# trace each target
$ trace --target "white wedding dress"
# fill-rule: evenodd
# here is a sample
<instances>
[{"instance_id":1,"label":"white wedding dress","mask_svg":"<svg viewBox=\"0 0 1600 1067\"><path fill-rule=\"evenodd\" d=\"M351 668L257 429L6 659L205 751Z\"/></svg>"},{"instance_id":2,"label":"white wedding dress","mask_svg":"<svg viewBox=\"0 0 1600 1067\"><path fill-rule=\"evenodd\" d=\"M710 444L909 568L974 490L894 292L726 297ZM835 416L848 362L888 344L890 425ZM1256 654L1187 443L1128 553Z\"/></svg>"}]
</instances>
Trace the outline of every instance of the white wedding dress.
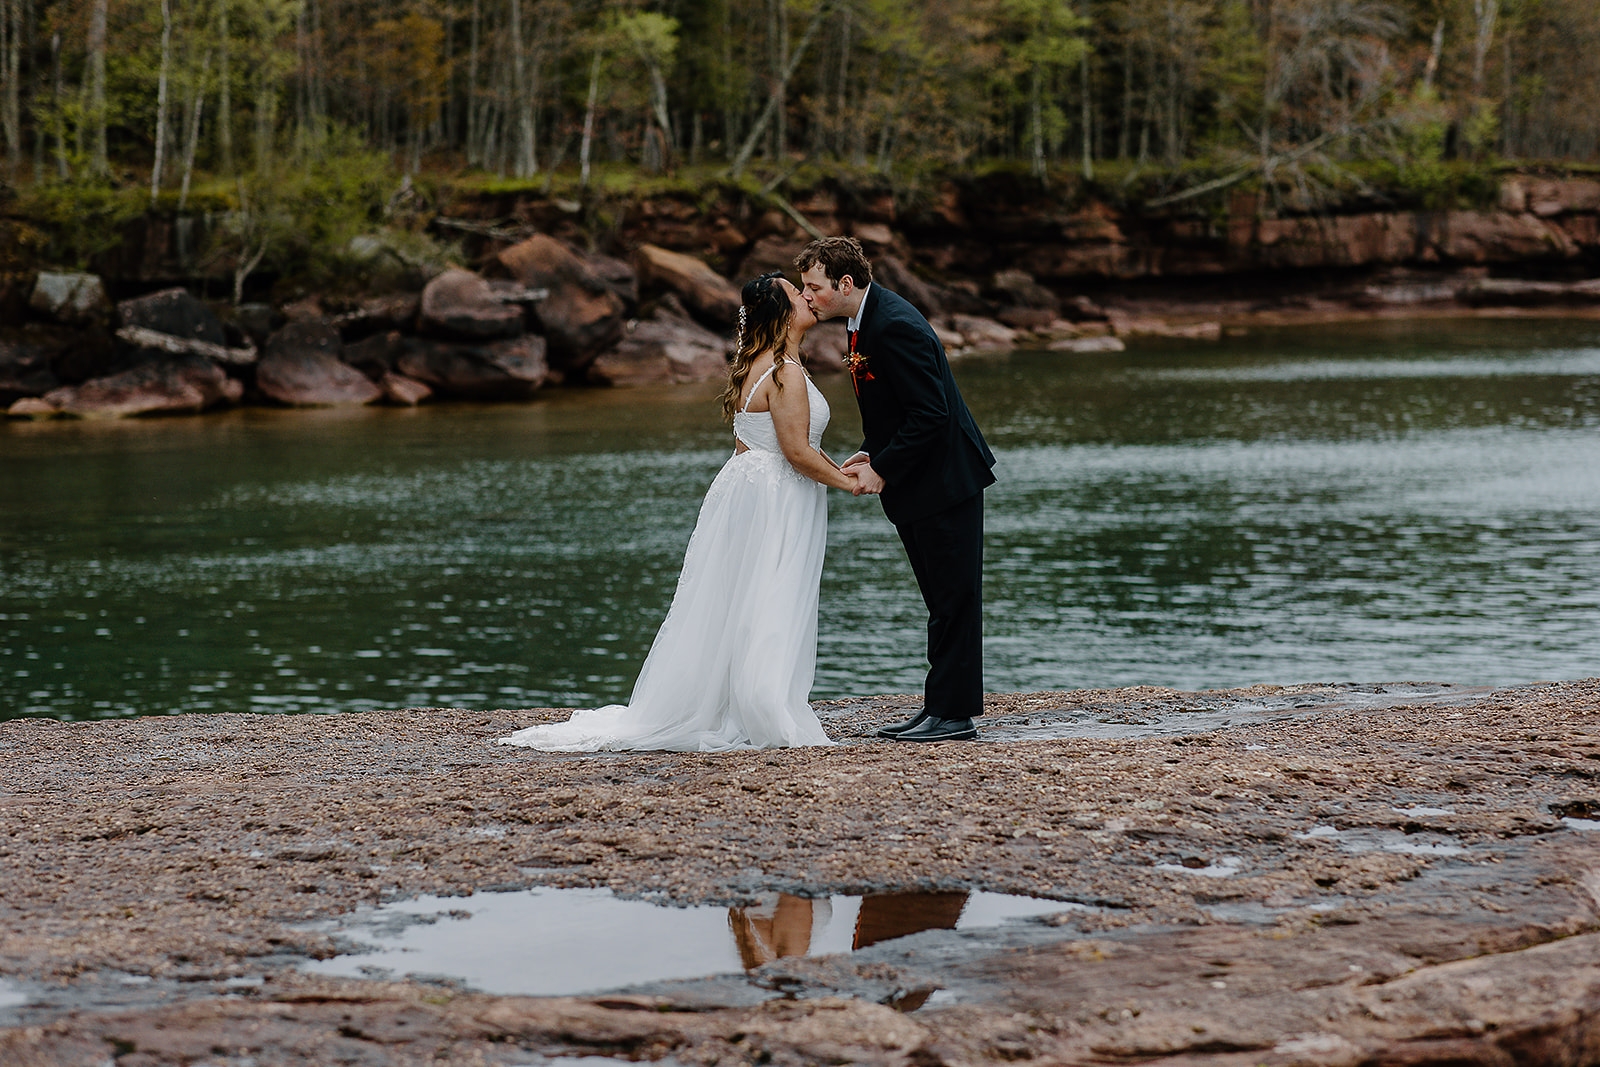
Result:
<instances>
[{"instance_id":1,"label":"white wedding dress","mask_svg":"<svg viewBox=\"0 0 1600 1067\"><path fill-rule=\"evenodd\" d=\"M568 721L530 727L498 739L497 743L553 751L658 750L718 752L739 749L831 744L807 700L815 672L819 588L826 541L827 515L826 487L798 473L781 453L771 413L741 410L734 415L734 434L749 450L733 455L716 475L702 503L670 609L657 634L627 704L575 711ZM807 376L810 445L818 447L831 414L825 398Z\"/></svg>"}]
</instances>

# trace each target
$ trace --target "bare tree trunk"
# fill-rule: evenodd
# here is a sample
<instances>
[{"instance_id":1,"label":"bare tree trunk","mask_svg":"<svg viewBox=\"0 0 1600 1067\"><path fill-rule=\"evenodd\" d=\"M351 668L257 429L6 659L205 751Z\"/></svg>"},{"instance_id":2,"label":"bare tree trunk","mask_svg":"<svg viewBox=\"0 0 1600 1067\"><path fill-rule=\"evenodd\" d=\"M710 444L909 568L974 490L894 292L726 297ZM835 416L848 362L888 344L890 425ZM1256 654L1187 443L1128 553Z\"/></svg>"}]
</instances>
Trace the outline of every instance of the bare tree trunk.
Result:
<instances>
[{"instance_id":1,"label":"bare tree trunk","mask_svg":"<svg viewBox=\"0 0 1600 1067\"><path fill-rule=\"evenodd\" d=\"M590 178L590 167L594 122L598 99L601 63L601 54L596 50L592 60L580 151L580 188L587 190Z\"/></svg>"},{"instance_id":2,"label":"bare tree trunk","mask_svg":"<svg viewBox=\"0 0 1600 1067\"><path fill-rule=\"evenodd\" d=\"M528 86L527 56L521 21L522 0L510 0L509 44L511 51L512 83L511 104L517 136L514 150L513 173L518 177L527 177L537 172L537 159L531 97Z\"/></svg>"},{"instance_id":3,"label":"bare tree trunk","mask_svg":"<svg viewBox=\"0 0 1600 1067\"><path fill-rule=\"evenodd\" d=\"M823 20L831 8L831 3L824 2L813 16L798 47L792 55L764 109L738 151L730 168L730 175L735 178L739 177L747 165L756 145L772 120L782 101L784 90L803 59Z\"/></svg>"},{"instance_id":4,"label":"bare tree trunk","mask_svg":"<svg viewBox=\"0 0 1600 1067\"><path fill-rule=\"evenodd\" d=\"M1094 112L1091 91L1090 55L1086 50L1081 62L1080 71L1080 87L1081 103L1080 107L1081 137L1081 153L1082 175L1087 180L1092 180L1094 176L1093 130Z\"/></svg>"},{"instance_id":5,"label":"bare tree trunk","mask_svg":"<svg viewBox=\"0 0 1600 1067\"><path fill-rule=\"evenodd\" d=\"M53 96L57 170L59 180L66 180L69 174L65 127L63 75L61 60L61 35L58 29L52 36Z\"/></svg>"},{"instance_id":6,"label":"bare tree trunk","mask_svg":"<svg viewBox=\"0 0 1600 1067\"><path fill-rule=\"evenodd\" d=\"M782 159L788 147L787 134L787 88L788 78L783 78L774 92L778 100L774 120L774 157ZM772 0L775 10L776 46L776 58L775 69L783 70L787 67L789 39L787 0Z\"/></svg>"},{"instance_id":7,"label":"bare tree trunk","mask_svg":"<svg viewBox=\"0 0 1600 1067\"><path fill-rule=\"evenodd\" d=\"M102 177L109 174L107 151L106 50L108 0L94 0L91 10L87 41L89 61L89 109L87 117L91 127L92 146L91 173Z\"/></svg>"},{"instance_id":8,"label":"bare tree trunk","mask_svg":"<svg viewBox=\"0 0 1600 1067\"><path fill-rule=\"evenodd\" d=\"M164 153L167 137L168 88L170 77L171 43L172 20L171 15L171 0L161 0L162 27L160 61L158 80L157 119L153 162L151 174L151 202L155 202L159 194L164 164Z\"/></svg>"},{"instance_id":9,"label":"bare tree trunk","mask_svg":"<svg viewBox=\"0 0 1600 1067\"><path fill-rule=\"evenodd\" d=\"M473 0L469 32L467 82L465 91L466 107L466 156L468 163L481 163L483 159L481 137L481 115L478 103L478 69L481 14L481 0Z\"/></svg>"},{"instance_id":10,"label":"bare tree trunk","mask_svg":"<svg viewBox=\"0 0 1600 1067\"><path fill-rule=\"evenodd\" d=\"M1479 98L1483 97L1484 87L1486 55L1492 44L1499 12L1499 0L1473 0L1473 5L1476 28L1473 49L1473 61L1472 74L1473 96Z\"/></svg>"},{"instance_id":11,"label":"bare tree trunk","mask_svg":"<svg viewBox=\"0 0 1600 1067\"><path fill-rule=\"evenodd\" d=\"M19 89L20 71L20 40L22 33L21 0L6 0L0 7L0 82L3 86L3 96L0 100L0 130L3 130L8 163L17 163L21 158Z\"/></svg>"},{"instance_id":12,"label":"bare tree trunk","mask_svg":"<svg viewBox=\"0 0 1600 1067\"><path fill-rule=\"evenodd\" d=\"M190 186L205 99L205 84L209 71L212 53L208 50L203 58L192 96L189 119L189 126L184 156L184 162L178 204L178 209L180 213L184 210Z\"/></svg>"},{"instance_id":13,"label":"bare tree trunk","mask_svg":"<svg viewBox=\"0 0 1600 1067\"><path fill-rule=\"evenodd\" d=\"M231 70L231 50L228 0L219 0L219 41L220 49L219 72L219 92L217 130L218 146L223 173L230 176L234 173L235 167L232 137Z\"/></svg>"}]
</instances>

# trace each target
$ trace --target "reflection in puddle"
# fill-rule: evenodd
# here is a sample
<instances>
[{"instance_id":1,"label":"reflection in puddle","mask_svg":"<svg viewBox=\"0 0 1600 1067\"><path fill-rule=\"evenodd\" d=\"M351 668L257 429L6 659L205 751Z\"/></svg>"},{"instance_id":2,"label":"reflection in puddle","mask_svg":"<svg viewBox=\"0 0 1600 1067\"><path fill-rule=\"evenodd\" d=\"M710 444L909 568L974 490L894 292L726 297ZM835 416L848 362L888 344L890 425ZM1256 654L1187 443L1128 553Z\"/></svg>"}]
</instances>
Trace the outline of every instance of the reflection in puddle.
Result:
<instances>
[{"instance_id":1,"label":"reflection in puddle","mask_svg":"<svg viewBox=\"0 0 1600 1067\"><path fill-rule=\"evenodd\" d=\"M28 995L19 990L4 980L0 980L0 1009L19 1007L28 1003L29 999Z\"/></svg>"},{"instance_id":2,"label":"reflection in puddle","mask_svg":"<svg viewBox=\"0 0 1600 1067\"><path fill-rule=\"evenodd\" d=\"M307 971L343 977L410 975L445 978L485 992L509 995L567 995L612 990L652 982L750 971L779 957L844 953L926 930L975 928L1084 908L1072 903L988 893L904 893L812 899L785 893L768 893L752 906L676 908L617 898L604 889L536 889L520 892L479 894L469 898L426 897L389 904L350 922L323 929L361 939L368 951L307 963ZM912 1011L921 1001L896 1006Z\"/></svg>"}]
</instances>

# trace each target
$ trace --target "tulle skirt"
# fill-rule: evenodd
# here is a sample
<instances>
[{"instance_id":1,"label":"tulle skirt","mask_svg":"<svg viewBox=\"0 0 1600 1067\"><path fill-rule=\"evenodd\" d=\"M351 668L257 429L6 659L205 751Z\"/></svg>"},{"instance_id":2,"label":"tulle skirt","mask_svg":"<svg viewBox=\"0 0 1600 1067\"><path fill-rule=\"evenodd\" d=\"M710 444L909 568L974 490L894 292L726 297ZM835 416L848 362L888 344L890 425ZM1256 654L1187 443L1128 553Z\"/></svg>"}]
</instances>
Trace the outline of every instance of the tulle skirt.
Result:
<instances>
[{"instance_id":1,"label":"tulle skirt","mask_svg":"<svg viewBox=\"0 0 1600 1067\"><path fill-rule=\"evenodd\" d=\"M502 744L552 751L650 750L706 751L831 744L807 700L815 672L819 586L826 544L827 504L825 487L797 473L780 453L754 448L731 457L716 476L703 501L670 608L649 651L628 703L577 711L567 721L530 727L497 740Z\"/></svg>"}]
</instances>

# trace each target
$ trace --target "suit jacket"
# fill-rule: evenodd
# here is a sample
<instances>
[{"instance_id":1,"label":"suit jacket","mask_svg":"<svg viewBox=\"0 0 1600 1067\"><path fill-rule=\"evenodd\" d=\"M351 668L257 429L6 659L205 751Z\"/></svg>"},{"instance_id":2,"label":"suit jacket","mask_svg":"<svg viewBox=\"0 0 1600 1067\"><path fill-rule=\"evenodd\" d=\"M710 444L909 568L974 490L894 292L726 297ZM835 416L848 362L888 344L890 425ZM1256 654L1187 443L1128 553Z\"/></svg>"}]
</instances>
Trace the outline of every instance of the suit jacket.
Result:
<instances>
[{"instance_id":1,"label":"suit jacket","mask_svg":"<svg viewBox=\"0 0 1600 1067\"><path fill-rule=\"evenodd\" d=\"M874 282L860 311L855 353L865 361L852 373L865 436L861 449L870 455L872 467L886 480L880 500L888 518L897 525L925 518L970 498L996 480L992 470L995 461L955 383L945 351L928 321L904 298Z\"/></svg>"}]
</instances>

